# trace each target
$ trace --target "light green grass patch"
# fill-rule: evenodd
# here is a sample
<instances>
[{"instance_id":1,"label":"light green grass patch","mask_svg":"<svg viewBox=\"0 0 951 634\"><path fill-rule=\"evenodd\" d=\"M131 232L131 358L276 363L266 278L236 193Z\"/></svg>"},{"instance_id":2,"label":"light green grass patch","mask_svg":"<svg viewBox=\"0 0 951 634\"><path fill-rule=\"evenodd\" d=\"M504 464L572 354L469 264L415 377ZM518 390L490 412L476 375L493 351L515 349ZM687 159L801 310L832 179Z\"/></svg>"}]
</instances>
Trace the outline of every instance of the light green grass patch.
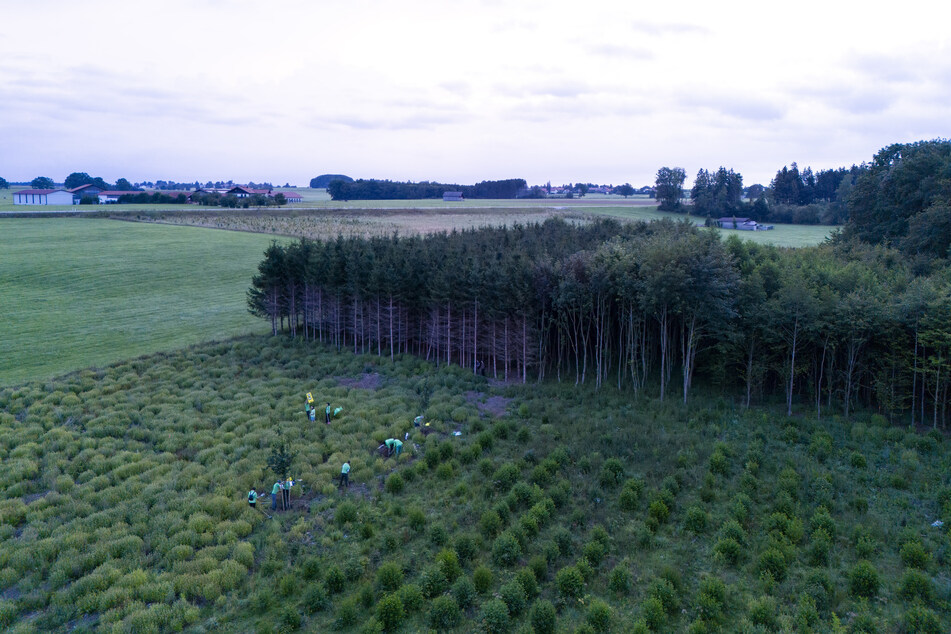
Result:
<instances>
[{"instance_id":1,"label":"light green grass patch","mask_svg":"<svg viewBox=\"0 0 951 634\"><path fill-rule=\"evenodd\" d=\"M245 292L271 237L260 235L80 218L44 219L0 219L0 384L43 378L77 368L107 364L130 357L207 340L262 330L262 323L246 312Z\"/></svg>"}]
</instances>

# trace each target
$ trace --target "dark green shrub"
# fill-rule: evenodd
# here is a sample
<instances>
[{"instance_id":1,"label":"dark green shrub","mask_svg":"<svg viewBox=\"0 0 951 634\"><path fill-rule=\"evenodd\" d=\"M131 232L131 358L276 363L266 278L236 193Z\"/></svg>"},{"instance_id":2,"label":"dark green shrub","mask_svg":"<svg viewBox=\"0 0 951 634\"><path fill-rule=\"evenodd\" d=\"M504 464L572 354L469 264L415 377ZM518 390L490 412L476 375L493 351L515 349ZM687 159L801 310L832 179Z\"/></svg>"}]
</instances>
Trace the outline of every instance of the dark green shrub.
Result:
<instances>
[{"instance_id":1,"label":"dark green shrub","mask_svg":"<svg viewBox=\"0 0 951 634\"><path fill-rule=\"evenodd\" d=\"M787 563L785 557L782 552L775 548L769 548L761 554L757 561L756 570L761 574L765 572L772 576L776 581L782 581L785 577L787 569Z\"/></svg>"},{"instance_id":2,"label":"dark green shrub","mask_svg":"<svg viewBox=\"0 0 951 634\"><path fill-rule=\"evenodd\" d=\"M677 590L672 582L665 578L655 578L650 582L647 593L649 596L659 600L667 613L673 614L679 607L680 602L678 597Z\"/></svg>"},{"instance_id":3,"label":"dark green shrub","mask_svg":"<svg viewBox=\"0 0 951 634\"><path fill-rule=\"evenodd\" d=\"M603 542L599 541L590 541L583 547L583 555L592 565L596 567L600 565L607 553L607 548Z\"/></svg>"},{"instance_id":4,"label":"dark green shrub","mask_svg":"<svg viewBox=\"0 0 951 634\"><path fill-rule=\"evenodd\" d=\"M849 587L852 595L858 597L872 598L877 594L880 584L879 577L877 571L871 563L865 559L857 563L849 573Z\"/></svg>"},{"instance_id":5,"label":"dark green shrub","mask_svg":"<svg viewBox=\"0 0 951 634\"><path fill-rule=\"evenodd\" d=\"M608 458L602 465L599 475L599 482L604 487L613 487L618 485L624 478L624 467L622 462L616 458Z\"/></svg>"},{"instance_id":6,"label":"dark green shrub","mask_svg":"<svg viewBox=\"0 0 951 634\"><path fill-rule=\"evenodd\" d=\"M657 597L650 597L642 602L641 607L642 614L647 627L654 631L660 630L666 622L666 612L662 603Z\"/></svg>"},{"instance_id":7,"label":"dark green shrub","mask_svg":"<svg viewBox=\"0 0 951 634\"><path fill-rule=\"evenodd\" d=\"M708 515L700 506L692 506L686 510L685 523L685 528L690 531L696 534L701 534L706 531L708 520Z\"/></svg>"},{"instance_id":8,"label":"dark green shrub","mask_svg":"<svg viewBox=\"0 0 951 634\"><path fill-rule=\"evenodd\" d=\"M710 576L706 576L701 579L698 601L698 611L700 618L707 622L714 623L719 623L722 619L724 615L724 609L726 598L726 586L723 581L716 577Z\"/></svg>"},{"instance_id":9,"label":"dark green shrub","mask_svg":"<svg viewBox=\"0 0 951 634\"><path fill-rule=\"evenodd\" d=\"M397 595L393 594L387 594L381 599L377 605L377 618L385 631L392 631L397 629L400 625L405 617L405 611L402 603Z\"/></svg>"},{"instance_id":10,"label":"dark green shrub","mask_svg":"<svg viewBox=\"0 0 951 634\"><path fill-rule=\"evenodd\" d=\"M330 601L326 589L323 584L317 583L308 583L302 599L302 607L306 612L311 614L325 610L330 606Z\"/></svg>"},{"instance_id":11,"label":"dark green shrub","mask_svg":"<svg viewBox=\"0 0 951 634\"><path fill-rule=\"evenodd\" d=\"M586 558L582 556L575 562L575 566L585 581L589 580L594 574L594 570L590 563Z\"/></svg>"},{"instance_id":12,"label":"dark green shrub","mask_svg":"<svg viewBox=\"0 0 951 634\"><path fill-rule=\"evenodd\" d=\"M372 586L369 584L364 584L359 587L358 596L360 601L364 608L369 608L374 604L375 598Z\"/></svg>"},{"instance_id":13,"label":"dark green shrub","mask_svg":"<svg viewBox=\"0 0 951 634\"><path fill-rule=\"evenodd\" d=\"M935 612L925 606L915 605L906 612L903 618L904 631L909 633L920 634L939 634L943 631L940 622L939 618Z\"/></svg>"},{"instance_id":14,"label":"dark green shrub","mask_svg":"<svg viewBox=\"0 0 951 634\"><path fill-rule=\"evenodd\" d=\"M325 583L326 581L327 590L332 594L336 594L343 590L345 580L345 576L341 569L337 565L333 565L328 569Z\"/></svg>"},{"instance_id":15,"label":"dark green shrub","mask_svg":"<svg viewBox=\"0 0 951 634\"><path fill-rule=\"evenodd\" d=\"M538 600L532 605L529 616L530 622L535 634L555 634L557 622L557 618L555 609L552 603L546 600Z\"/></svg>"},{"instance_id":16,"label":"dark green shrub","mask_svg":"<svg viewBox=\"0 0 951 634\"><path fill-rule=\"evenodd\" d=\"M407 516L407 520L410 528L415 532L419 533L425 528L426 522L426 517L422 510L415 508L409 510Z\"/></svg>"},{"instance_id":17,"label":"dark green shrub","mask_svg":"<svg viewBox=\"0 0 951 634\"><path fill-rule=\"evenodd\" d=\"M710 472L720 475L727 475L729 471L729 461L727 455L718 449L711 454L709 462L709 468Z\"/></svg>"},{"instance_id":18,"label":"dark green shrub","mask_svg":"<svg viewBox=\"0 0 951 634\"><path fill-rule=\"evenodd\" d=\"M755 625L761 626L769 630L773 630L777 628L776 603L772 597L764 597L757 599L750 600L748 611L750 621Z\"/></svg>"},{"instance_id":19,"label":"dark green shrub","mask_svg":"<svg viewBox=\"0 0 951 634\"><path fill-rule=\"evenodd\" d=\"M548 571L548 559L545 557L536 555L529 560L528 568L531 569L536 580L543 581L547 579ZM549 542L549 544L554 545L553 543Z\"/></svg>"},{"instance_id":20,"label":"dark green shrub","mask_svg":"<svg viewBox=\"0 0 951 634\"><path fill-rule=\"evenodd\" d=\"M584 583L584 579L580 571L574 566L566 566L557 572L555 578L555 583L560 595L566 599L579 598L582 594Z\"/></svg>"},{"instance_id":21,"label":"dark green shrub","mask_svg":"<svg viewBox=\"0 0 951 634\"><path fill-rule=\"evenodd\" d=\"M809 632L814 630L820 621L820 616L814 599L808 594L804 592L800 594L797 604L797 608L795 616L795 623L798 630L804 632Z\"/></svg>"},{"instance_id":22,"label":"dark green shrub","mask_svg":"<svg viewBox=\"0 0 951 634\"><path fill-rule=\"evenodd\" d=\"M385 489L388 493L397 494L401 492L404 488L404 481L400 473L394 471L387 479L385 485Z\"/></svg>"},{"instance_id":23,"label":"dark green shrub","mask_svg":"<svg viewBox=\"0 0 951 634\"><path fill-rule=\"evenodd\" d=\"M587 623L597 632L606 632L610 630L613 618L613 612L610 606L600 599L593 599L589 606L586 618Z\"/></svg>"},{"instance_id":24,"label":"dark green shrub","mask_svg":"<svg viewBox=\"0 0 951 634\"><path fill-rule=\"evenodd\" d=\"M609 588L616 593L621 594L629 594L632 585L633 577L629 569L625 563L621 563L613 568L609 576Z\"/></svg>"},{"instance_id":25,"label":"dark green shrub","mask_svg":"<svg viewBox=\"0 0 951 634\"><path fill-rule=\"evenodd\" d=\"M520 569L516 574L515 579L521 586L525 594L528 599L533 599L539 594L539 590L537 580L535 574L532 569L530 567Z\"/></svg>"},{"instance_id":26,"label":"dark green shrub","mask_svg":"<svg viewBox=\"0 0 951 634\"><path fill-rule=\"evenodd\" d=\"M809 564L815 566L822 566L828 564L828 558L832 545L832 539L824 528L818 528L813 531L811 543L809 549Z\"/></svg>"},{"instance_id":27,"label":"dark green shrub","mask_svg":"<svg viewBox=\"0 0 951 634\"><path fill-rule=\"evenodd\" d=\"M462 610L466 610L474 604L478 593L472 580L465 576L458 578L452 587L451 592L457 603Z\"/></svg>"},{"instance_id":28,"label":"dark green shrub","mask_svg":"<svg viewBox=\"0 0 951 634\"><path fill-rule=\"evenodd\" d=\"M827 610L830 606L834 590L834 586L826 573L820 570L814 570L807 575L803 584L803 592L809 595L815 602L817 609L823 611Z\"/></svg>"},{"instance_id":29,"label":"dark green shrub","mask_svg":"<svg viewBox=\"0 0 951 634\"><path fill-rule=\"evenodd\" d=\"M909 602L920 601L926 605L930 605L934 598L935 592L933 583L930 578L918 570L908 570L904 574L901 580L899 593L902 598Z\"/></svg>"},{"instance_id":30,"label":"dark green shrub","mask_svg":"<svg viewBox=\"0 0 951 634\"><path fill-rule=\"evenodd\" d=\"M517 538L511 532L507 531L499 535L493 543L492 552L493 560L497 565L504 566L510 566L515 564L521 555L521 547Z\"/></svg>"},{"instance_id":31,"label":"dark green shrub","mask_svg":"<svg viewBox=\"0 0 951 634\"><path fill-rule=\"evenodd\" d=\"M403 579L403 571L401 566L395 562L385 562L378 568L376 577L377 584L384 592L392 592L398 589L402 585Z\"/></svg>"},{"instance_id":32,"label":"dark green shrub","mask_svg":"<svg viewBox=\"0 0 951 634\"><path fill-rule=\"evenodd\" d=\"M457 535L454 541L454 548L461 562L468 562L475 556L478 547L476 539L473 535L462 533L464 534Z\"/></svg>"},{"instance_id":33,"label":"dark green shrub","mask_svg":"<svg viewBox=\"0 0 951 634\"><path fill-rule=\"evenodd\" d=\"M525 608L527 601L527 596L521 584L516 580L512 580L502 585L499 590L499 596L505 603L508 609L509 614L515 616L521 613Z\"/></svg>"},{"instance_id":34,"label":"dark green shrub","mask_svg":"<svg viewBox=\"0 0 951 634\"><path fill-rule=\"evenodd\" d=\"M860 469L865 469L867 465L867 461L864 455L858 452L853 452L850 456L850 463L853 468Z\"/></svg>"},{"instance_id":35,"label":"dark green shrub","mask_svg":"<svg viewBox=\"0 0 951 634\"><path fill-rule=\"evenodd\" d=\"M421 589L415 584L408 584L400 587L396 594L399 598L403 606L407 613L414 613L420 610L424 601L424 597Z\"/></svg>"},{"instance_id":36,"label":"dark green shrub","mask_svg":"<svg viewBox=\"0 0 951 634\"><path fill-rule=\"evenodd\" d=\"M520 474L520 470L514 463L506 462L496 469L492 476L493 486L499 491L505 491L510 489L516 482Z\"/></svg>"},{"instance_id":37,"label":"dark green shrub","mask_svg":"<svg viewBox=\"0 0 951 634\"><path fill-rule=\"evenodd\" d=\"M821 505L814 513L810 521L810 527L811 531L824 530L830 538L834 538L836 533L836 527L835 522L825 507Z\"/></svg>"},{"instance_id":38,"label":"dark green shrub","mask_svg":"<svg viewBox=\"0 0 951 634\"><path fill-rule=\"evenodd\" d=\"M434 629L438 631L447 631L452 629L460 623L462 615L460 608L453 597L444 595L440 596L433 600L427 615L427 623Z\"/></svg>"},{"instance_id":39,"label":"dark green shrub","mask_svg":"<svg viewBox=\"0 0 951 634\"><path fill-rule=\"evenodd\" d=\"M643 492L644 484L642 480L638 478L631 478L625 481L619 496L619 505L623 510L634 511L638 509Z\"/></svg>"},{"instance_id":40,"label":"dark green shrub","mask_svg":"<svg viewBox=\"0 0 951 634\"><path fill-rule=\"evenodd\" d=\"M649 518L654 520L659 523L663 523L666 522L670 515L670 511L667 505L660 499L655 499L649 504L648 514Z\"/></svg>"},{"instance_id":41,"label":"dark green shrub","mask_svg":"<svg viewBox=\"0 0 951 634\"><path fill-rule=\"evenodd\" d=\"M426 568L420 576L420 587L425 597L432 598L444 593L448 588L448 582L445 575L439 566L434 565Z\"/></svg>"},{"instance_id":42,"label":"dark green shrub","mask_svg":"<svg viewBox=\"0 0 951 634\"><path fill-rule=\"evenodd\" d=\"M571 533L567 528L559 527L552 531L552 536L558 548L559 552L562 556L566 556L572 553L574 548L573 543L573 538Z\"/></svg>"},{"instance_id":43,"label":"dark green shrub","mask_svg":"<svg viewBox=\"0 0 951 634\"><path fill-rule=\"evenodd\" d=\"M473 573L473 581L477 591L481 594L487 593L493 584L493 573L487 566L478 566Z\"/></svg>"},{"instance_id":44,"label":"dark green shrub","mask_svg":"<svg viewBox=\"0 0 951 634\"><path fill-rule=\"evenodd\" d=\"M339 525L342 525L346 523L355 521L357 518L357 507L351 502L345 501L338 506L333 520Z\"/></svg>"},{"instance_id":45,"label":"dark green shrub","mask_svg":"<svg viewBox=\"0 0 951 634\"><path fill-rule=\"evenodd\" d=\"M301 568L301 574L304 579L310 581L317 580L320 578L320 574L322 567L322 563L319 557L312 556L305 559Z\"/></svg>"},{"instance_id":46,"label":"dark green shrub","mask_svg":"<svg viewBox=\"0 0 951 634\"><path fill-rule=\"evenodd\" d=\"M926 568L929 559L929 555L919 540L915 540L904 542L900 550L900 558L906 565L910 567L922 569Z\"/></svg>"},{"instance_id":47,"label":"dark green shrub","mask_svg":"<svg viewBox=\"0 0 951 634\"><path fill-rule=\"evenodd\" d=\"M482 534L488 538L495 537L499 532L503 524L502 520L497 512L492 510L483 512L479 523Z\"/></svg>"},{"instance_id":48,"label":"dark green shrub","mask_svg":"<svg viewBox=\"0 0 951 634\"><path fill-rule=\"evenodd\" d=\"M488 634L500 634L506 632L510 626L510 618L506 604L501 599L492 599L483 604L479 616L479 620L482 631Z\"/></svg>"},{"instance_id":49,"label":"dark green shrub","mask_svg":"<svg viewBox=\"0 0 951 634\"><path fill-rule=\"evenodd\" d=\"M356 624L359 617L359 609L357 603L356 597L350 597L340 602L336 612L334 625L335 629L341 630L346 629Z\"/></svg>"},{"instance_id":50,"label":"dark green shrub","mask_svg":"<svg viewBox=\"0 0 951 634\"><path fill-rule=\"evenodd\" d=\"M448 533L445 527L441 524L435 524L430 528L429 537L433 545L438 546L442 546L446 544L448 540Z\"/></svg>"},{"instance_id":51,"label":"dark green shrub","mask_svg":"<svg viewBox=\"0 0 951 634\"><path fill-rule=\"evenodd\" d=\"M462 572L462 568L457 555L455 551L450 549L443 549L437 554L436 561L449 583L454 582Z\"/></svg>"}]
</instances>

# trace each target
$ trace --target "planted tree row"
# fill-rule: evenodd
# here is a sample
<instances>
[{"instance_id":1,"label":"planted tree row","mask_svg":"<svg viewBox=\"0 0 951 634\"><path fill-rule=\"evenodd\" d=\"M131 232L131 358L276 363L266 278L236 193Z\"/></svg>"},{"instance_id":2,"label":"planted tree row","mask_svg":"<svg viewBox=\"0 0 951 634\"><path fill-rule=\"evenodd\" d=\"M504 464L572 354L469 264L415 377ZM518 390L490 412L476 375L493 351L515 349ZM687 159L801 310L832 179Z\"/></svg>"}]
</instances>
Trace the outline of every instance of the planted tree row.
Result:
<instances>
[{"instance_id":1,"label":"planted tree row","mask_svg":"<svg viewBox=\"0 0 951 634\"><path fill-rule=\"evenodd\" d=\"M720 238L717 232L670 221L624 225L608 220L580 226L550 220L540 225L472 230L427 237L351 238L270 246L248 293L249 310L272 323L272 330L361 352L381 355L414 354L438 363L455 363L502 379L570 381L652 392L663 399L675 391L686 402L696 377L738 395L746 405L758 400L783 398L790 414L795 404L807 405L819 415L834 410L847 416L854 407L873 407L892 415L943 426L948 418L948 377L951 372L951 285L947 271L917 277L892 250L849 243L788 251Z\"/></svg>"}]
</instances>

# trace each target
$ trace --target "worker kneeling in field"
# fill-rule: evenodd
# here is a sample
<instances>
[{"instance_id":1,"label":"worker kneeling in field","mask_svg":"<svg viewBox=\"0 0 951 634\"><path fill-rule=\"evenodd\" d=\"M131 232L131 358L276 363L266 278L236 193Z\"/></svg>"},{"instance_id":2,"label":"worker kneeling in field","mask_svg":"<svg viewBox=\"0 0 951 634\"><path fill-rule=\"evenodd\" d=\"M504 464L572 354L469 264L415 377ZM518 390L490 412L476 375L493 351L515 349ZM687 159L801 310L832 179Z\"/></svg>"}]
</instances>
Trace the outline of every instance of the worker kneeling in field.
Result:
<instances>
[{"instance_id":1,"label":"worker kneeling in field","mask_svg":"<svg viewBox=\"0 0 951 634\"><path fill-rule=\"evenodd\" d=\"M398 439L394 438L390 438L385 441L385 444L388 450L388 455L395 455L395 457L398 457L402 449L403 443Z\"/></svg>"},{"instance_id":2,"label":"worker kneeling in field","mask_svg":"<svg viewBox=\"0 0 951 634\"><path fill-rule=\"evenodd\" d=\"M248 503L251 508L256 508L256 503L258 495L255 489L251 489L248 494Z\"/></svg>"}]
</instances>

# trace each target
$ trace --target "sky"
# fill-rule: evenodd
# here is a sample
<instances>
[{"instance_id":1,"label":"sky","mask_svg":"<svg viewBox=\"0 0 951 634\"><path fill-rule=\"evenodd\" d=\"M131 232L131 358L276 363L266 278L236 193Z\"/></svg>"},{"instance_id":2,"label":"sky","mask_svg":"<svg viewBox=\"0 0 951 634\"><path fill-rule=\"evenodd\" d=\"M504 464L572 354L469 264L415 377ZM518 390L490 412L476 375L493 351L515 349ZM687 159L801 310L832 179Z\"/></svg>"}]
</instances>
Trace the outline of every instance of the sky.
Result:
<instances>
[{"instance_id":1,"label":"sky","mask_svg":"<svg viewBox=\"0 0 951 634\"><path fill-rule=\"evenodd\" d=\"M532 184L581 182L652 185L660 166L682 167L691 182L698 170L726 167L742 174L746 185L769 182L780 168L793 162L816 171L861 163L889 144L951 137L951 3L910 0L900 3L813 1L779 3L681 0L675 3L535 0L285 0L273 3L238 0L83 0L33 0L4 3L4 28L0 29L0 176L15 182L46 175L60 183L70 172L85 172L108 180L249 181L306 186L313 177L327 172L365 178L470 184L484 180L523 178Z\"/></svg>"}]
</instances>

